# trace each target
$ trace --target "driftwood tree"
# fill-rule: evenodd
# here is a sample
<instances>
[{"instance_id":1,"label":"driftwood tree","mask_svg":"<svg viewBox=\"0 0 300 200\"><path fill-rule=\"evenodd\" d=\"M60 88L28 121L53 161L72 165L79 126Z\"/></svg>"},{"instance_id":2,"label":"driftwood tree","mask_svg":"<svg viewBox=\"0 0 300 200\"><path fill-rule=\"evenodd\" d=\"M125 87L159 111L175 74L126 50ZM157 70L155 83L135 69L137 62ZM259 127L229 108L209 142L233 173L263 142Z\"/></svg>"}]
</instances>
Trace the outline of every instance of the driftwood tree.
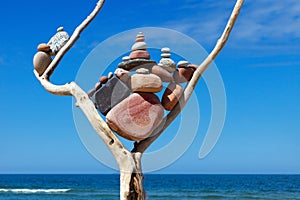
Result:
<instances>
[{"instance_id":1,"label":"driftwood tree","mask_svg":"<svg viewBox=\"0 0 300 200\"><path fill-rule=\"evenodd\" d=\"M100 116L93 103L86 92L81 89L75 82L68 83L64 85L56 85L50 82L50 76L51 76L63 57L79 38L81 33L90 23L94 19L101 9L104 3L104 0L99 0L95 8L85 20L77 27L68 41L57 53L55 57L47 67L43 73L38 73L35 69L34 72L36 77L47 91L55 95L64 96L73 96L77 101L77 105L83 112L98 135L103 141L109 149L115 158L118 164L120 172L120 199L124 200L131 199L146 199L146 194L143 187L143 178L141 162L142 155L147 149L162 133L172 122L179 114L189 99L200 77L203 73L210 65L225 45L241 9L244 0L237 0L235 6L224 30L223 33L217 42L214 48L204 61L200 65L194 73L192 78L185 88L184 91L174 109L168 113L165 117L164 123L155 130L153 136L140 141L135 142L134 148L131 151L126 148L107 124Z\"/></svg>"}]
</instances>

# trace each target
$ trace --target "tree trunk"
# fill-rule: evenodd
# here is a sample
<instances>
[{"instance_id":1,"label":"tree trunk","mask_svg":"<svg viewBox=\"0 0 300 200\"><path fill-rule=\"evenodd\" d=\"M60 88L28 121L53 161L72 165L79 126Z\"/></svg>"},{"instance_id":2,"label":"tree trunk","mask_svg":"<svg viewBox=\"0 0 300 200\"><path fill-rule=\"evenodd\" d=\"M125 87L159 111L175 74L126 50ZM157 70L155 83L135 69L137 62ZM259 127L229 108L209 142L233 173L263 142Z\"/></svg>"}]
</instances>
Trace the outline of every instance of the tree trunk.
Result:
<instances>
[{"instance_id":1,"label":"tree trunk","mask_svg":"<svg viewBox=\"0 0 300 200\"><path fill-rule=\"evenodd\" d=\"M133 160L132 165L129 169L123 168L122 164L120 167L120 199L123 200L143 200L147 199L146 197L146 193L143 187L143 180L144 178L142 172L141 164L141 160L142 154L140 153L132 153L132 158Z\"/></svg>"}]
</instances>

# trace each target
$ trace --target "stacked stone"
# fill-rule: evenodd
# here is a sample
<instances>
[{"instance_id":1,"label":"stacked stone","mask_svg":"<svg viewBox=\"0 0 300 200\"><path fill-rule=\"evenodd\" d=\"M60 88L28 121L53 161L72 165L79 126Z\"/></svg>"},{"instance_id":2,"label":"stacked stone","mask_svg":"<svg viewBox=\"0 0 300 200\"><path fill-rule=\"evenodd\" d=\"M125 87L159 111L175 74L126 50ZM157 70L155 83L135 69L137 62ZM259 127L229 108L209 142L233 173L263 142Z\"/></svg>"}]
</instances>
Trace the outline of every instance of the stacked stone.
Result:
<instances>
[{"instance_id":1,"label":"stacked stone","mask_svg":"<svg viewBox=\"0 0 300 200\"><path fill-rule=\"evenodd\" d=\"M147 45L143 33L139 32L137 36L135 42L132 47L132 51L129 56L123 58L123 62L118 65L118 68L115 73L119 78L125 82L129 82L132 94L125 99L109 111L106 117L106 120L111 129L117 132L121 136L130 140L135 140L135 141L144 139L150 136L155 128L162 122L164 115L164 110L159 99L155 93L162 91L162 81L159 75L151 73L152 67L157 65L155 61L150 60L150 55L147 49ZM132 74L130 78L127 77L130 70Z\"/></svg>"},{"instance_id":2,"label":"stacked stone","mask_svg":"<svg viewBox=\"0 0 300 200\"><path fill-rule=\"evenodd\" d=\"M162 51L162 58L160 62L160 65L170 72L173 72L173 77L172 75L173 80L168 86L165 91L162 97L162 101L161 102L165 109L169 111L173 110L173 109L178 102L183 92L183 87L182 89L181 83L185 83L191 80L192 77L194 72L197 68L197 66L195 65L189 64L189 62L185 61L180 61L176 64L178 68L176 70L176 65L170 58L170 52L168 48L163 48Z\"/></svg>"},{"instance_id":3,"label":"stacked stone","mask_svg":"<svg viewBox=\"0 0 300 200\"><path fill-rule=\"evenodd\" d=\"M118 104L123 100L129 96L131 91L127 84L122 81L116 76L115 77L111 71L107 76L102 76L99 81L95 86L93 90L90 91L88 95L92 98L91 99L94 103L96 108L105 116L112 108Z\"/></svg>"},{"instance_id":4,"label":"stacked stone","mask_svg":"<svg viewBox=\"0 0 300 200\"><path fill-rule=\"evenodd\" d=\"M121 68L128 71L133 71L137 68L145 68L149 69L154 65L157 63L153 60L150 60L150 55L148 51L147 50L147 44L146 44L144 36L142 32L139 32L136 38L135 42L132 47L132 51L129 56L124 57L122 62L118 64L118 68Z\"/></svg>"},{"instance_id":5,"label":"stacked stone","mask_svg":"<svg viewBox=\"0 0 300 200\"><path fill-rule=\"evenodd\" d=\"M52 60L51 56L55 56L60 49L64 46L69 39L69 37L68 33L64 31L63 27L58 27L57 32L50 40L47 44L43 43L39 44L37 48L38 52L34 55L33 62L34 67L38 74L41 75L43 74L49 65L52 61Z\"/></svg>"},{"instance_id":6,"label":"stacked stone","mask_svg":"<svg viewBox=\"0 0 300 200\"><path fill-rule=\"evenodd\" d=\"M101 77L99 83L97 83L94 89L90 94L91 98L94 102L97 109L104 115L106 115L106 120L109 127L121 136L127 139L137 141L150 137L153 132L163 120L164 116L164 110L172 110L179 100L183 92L183 88L180 84L190 80L197 66L191 65L186 61L181 61L177 64L178 68L176 70L176 64L171 58L170 48L162 48L161 60L158 64L154 61L150 59L150 55L147 49L147 45L144 36L140 31L137 36L130 55L122 58L122 62L118 64L118 68L114 72L115 76L109 78ZM163 87L163 82L169 83L162 96L161 101L155 93L161 92Z\"/></svg>"}]
</instances>

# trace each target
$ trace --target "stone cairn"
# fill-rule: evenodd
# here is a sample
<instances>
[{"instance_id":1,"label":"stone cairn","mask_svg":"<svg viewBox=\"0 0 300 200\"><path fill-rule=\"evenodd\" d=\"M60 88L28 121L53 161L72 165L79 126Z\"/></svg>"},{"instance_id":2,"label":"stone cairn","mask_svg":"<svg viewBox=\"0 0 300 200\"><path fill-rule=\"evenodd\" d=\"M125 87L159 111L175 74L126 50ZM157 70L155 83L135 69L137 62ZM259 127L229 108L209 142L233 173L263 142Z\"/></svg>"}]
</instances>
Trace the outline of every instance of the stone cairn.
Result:
<instances>
[{"instance_id":1,"label":"stone cairn","mask_svg":"<svg viewBox=\"0 0 300 200\"><path fill-rule=\"evenodd\" d=\"M46 69L52 61L52 57L50 56L55 56L62 47L66 44L70 37L69 36L67 32L65 32L63 27L59 27L56 34L51 38L47 44L43 43L39 44L37 48L38 52L34 55L33 62L34 67L37 72L40 76L44 73Z\"/></svg>"},{"instance_id":2,"label":"stone cairn","mask_svg":"<svg viewBox=\"0 0 300 200\"><path fill-rule=\"evenodd\" d=\"M129 56L123 57L122 62L118 64L118 68L115 70L114 74L110 72L108 76L102 76L99 81L89 93L90 98L94 102L95 106L106 118L107 123L111 129L121 136L129 140L137 141L150 137L153 132L164 119L164 110L171 111L177 103L183 91L181 84L190 81L197 66L185 61L178 61L176 70L176 64L171 58L170 48L161 48L161 59L158 64L154 60L150 60L150 55L147 49L147 45L143 33L139 32L136 37L135 42L132 47L132 51ZM169 83L167 87L164 91L161 99L154 93L160 93L163 89L163 82Z\"/></svg>"}]
</instances>

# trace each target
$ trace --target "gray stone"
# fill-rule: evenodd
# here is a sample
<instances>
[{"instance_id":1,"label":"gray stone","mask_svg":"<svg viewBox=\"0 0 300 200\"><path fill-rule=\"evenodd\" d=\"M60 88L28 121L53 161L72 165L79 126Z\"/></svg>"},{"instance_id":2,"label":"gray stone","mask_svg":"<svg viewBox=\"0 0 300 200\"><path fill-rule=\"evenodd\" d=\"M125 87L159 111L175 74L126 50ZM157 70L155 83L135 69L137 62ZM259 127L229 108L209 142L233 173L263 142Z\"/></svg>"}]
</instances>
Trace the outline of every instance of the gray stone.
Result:
<instances>
[{"instance_id":1,"label":"gray stone","mask_svg":"<svg viewBox=\"0 0 300 200\"><path fill-rule=\"evenodd\" d=\"M170 53L170 48L166 47L165 47L161 49L161 52L164 53Z\"/></svg>"},{"instance_id":2,"label":"gray stone","mask_svg":"<svg viewBox=\"0 0 300 200\"><path fill-rule=\"evenodd\" d=\"M188 61L179 61L177 64L178 68L185 67L186 67L190 64L189 63Z\"/></svg>"},{"instance_id":3,"label":"gray stone","mask_svg":"<svg viewBox=\"0 0 300 200\"><path fill-rule=\"evenodd\" d=\"M161 56L163 58L170 58L171 56L171 54L169 53L162 53Z\"/></svg>"},{"instance_id":4,"label":"gray stone","mask_svg":"<svg viewBox=\"0 0 300 200\"><path fill-rule=\"evenodd\" d=\"M130 95L130 90L127 86L126 84L121 81L116 77L113 77L107 81L107 83L100 88L95 92L91 98L91 99L94 103L97 109L104 115L106 115L109 111L112 108L123 100Z\"/></svg>"},{"instance_id":5,"label":"gray stone","mask_svg":"<svg viewBox=\"0 0 300 200\"><path fill-rule=\"evenodd\" d=\"M137 42L132 46L131 50L132 48L132 51L139 50L146 50L147 48L147 44L144 42Z\"/></svg>"},{"instance_id":6,"label":"gray stone","mask_svg":"<svg viewBox=\"0 0 300 200\"><path fill-rule=\"evenodd\" d=\"M140 68L136 70L136 73L139 74L149 74L149 72L150 74L149 69L144 68Z\"/></svg>"},{"instance_id":7,"label":"gray stone","mask_svg":"<svg viewBox=\"0 0 300 200\"><path fill-rule=\"evenodd\" d=\"M162 58L160 61L160 66L166 70L171 73L175 71L176 69L176 65L174 61L172 59L168 58Z\"/></svg>"},{"instance_id":8,"label":"gray stone","mask_svg":"<svg viewBox=\"0 0 300 200\"><path fill-rule=\"evenodd\" d=\"M51 50L53 55L56 55L59 50L66 44L70 37L67 32L63 31L58 31L50 40L47 44L50 46ZM57 30L61 30L60 28Z\"/></svg>"},{"instance_id":9,"label":"gray stone","mask_svg":"<svg viewBox=\"0 0 300 200\"><path fill-rule=\"evenodd\" d=\"M124 61L118 64L118 68L120 68L124 69L128 71L130 71L137 67L151 68L154 65L156 65L156 61L152 60L142 59L136 59L134 60Z\"/></svg>"}]
</instances>

